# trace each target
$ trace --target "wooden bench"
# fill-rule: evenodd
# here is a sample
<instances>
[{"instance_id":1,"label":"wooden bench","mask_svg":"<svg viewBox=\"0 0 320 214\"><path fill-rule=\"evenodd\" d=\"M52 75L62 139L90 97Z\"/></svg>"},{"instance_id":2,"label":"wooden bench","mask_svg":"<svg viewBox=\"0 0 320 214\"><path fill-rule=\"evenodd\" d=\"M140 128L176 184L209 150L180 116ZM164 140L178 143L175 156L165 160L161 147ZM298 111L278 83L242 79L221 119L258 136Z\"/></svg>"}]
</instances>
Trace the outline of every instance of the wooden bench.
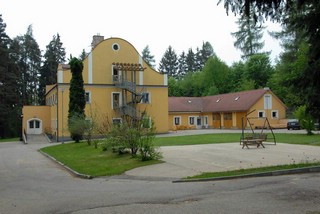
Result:
<instances>
[{"instance_id":1,"label":"wooden bench","mask_svg":"<svg viewBox=\"0 0 320 214\"><path fill-rule=\"evenodd\" d=\"M240 145L242 142L242 150L245 146L246 147L249 149L249 145L257 145L257 148L261 146L264 148L266 147L263 145L263 141L266 141L267 137L267 134L257 134L253 133L255 134L246 134L243 139L240 139Z\"/></svg>"}]
</instances>

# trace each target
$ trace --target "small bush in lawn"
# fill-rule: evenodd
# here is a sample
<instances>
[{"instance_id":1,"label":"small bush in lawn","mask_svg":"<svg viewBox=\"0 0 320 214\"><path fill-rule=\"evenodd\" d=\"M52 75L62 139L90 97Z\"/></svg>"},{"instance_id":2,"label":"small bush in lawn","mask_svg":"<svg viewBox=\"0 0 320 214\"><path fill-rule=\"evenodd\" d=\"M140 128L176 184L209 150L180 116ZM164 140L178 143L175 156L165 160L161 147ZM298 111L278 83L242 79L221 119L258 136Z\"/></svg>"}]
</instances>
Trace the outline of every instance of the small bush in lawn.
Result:
<instances>
[{"instance_id":1,"label":"small bush in lawn","mask_svg":"<svg viewBox=\"0 0 320 214\"><path fill-rule=\"evenodd\" d=\"M153 160L155 159L156 160L160 159L162 156L160 152L158 147L156 147L154 143L155 135L154 133L147 133L140 138L139 151L140 156L142 161Z\"/></svg>"}]
</instances>

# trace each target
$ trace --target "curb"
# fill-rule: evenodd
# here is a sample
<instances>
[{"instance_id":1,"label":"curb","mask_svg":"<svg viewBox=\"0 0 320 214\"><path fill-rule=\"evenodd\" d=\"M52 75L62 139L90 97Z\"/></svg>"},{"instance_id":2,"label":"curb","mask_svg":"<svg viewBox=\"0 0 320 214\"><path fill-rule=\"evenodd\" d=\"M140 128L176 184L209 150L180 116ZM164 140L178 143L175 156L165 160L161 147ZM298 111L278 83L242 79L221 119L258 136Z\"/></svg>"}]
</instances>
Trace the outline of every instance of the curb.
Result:
<instances>
[{"instance_id":1,"label":"curb","mask_svg":"<svg viewBox=\"0 0 320 214\"><path fill-rule=\"evenodd\" d=\"M54 158L46 153L45 153L40 150L39 151L39 152L48 158L65 168L67 170L73 175L80 178L85 179L93 179L94 177L94 176L82 174L75 171L70 168L64 164Z\"/></svg>"},{"instance_id":2,"label":"curb","mask_svg":"<svg viewBox=\"0 0 320 214\"><path fill-rule=\"evenodd\" d=\"M274 176L285 175L296 174L309 173L320 172L320 166L315 166L313 167L308 167L292 169L284 170L279 170L275 171L267 172L260 173L248 174L233 176L217 177L213 178L209 178L189 179L183 179L172 181L174 183L193 182L199 182L212 181L227 180L243 178L260 177Z\"/></svg>"}]
</instances>

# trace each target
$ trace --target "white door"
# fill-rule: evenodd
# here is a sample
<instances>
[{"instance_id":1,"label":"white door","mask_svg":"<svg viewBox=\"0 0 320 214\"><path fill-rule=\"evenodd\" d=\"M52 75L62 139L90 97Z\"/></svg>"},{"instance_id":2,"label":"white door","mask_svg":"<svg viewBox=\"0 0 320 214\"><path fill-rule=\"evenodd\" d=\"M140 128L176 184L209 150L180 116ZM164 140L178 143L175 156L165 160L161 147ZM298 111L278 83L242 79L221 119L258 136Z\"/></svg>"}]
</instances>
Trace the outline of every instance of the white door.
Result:
<instances>
[{"instance_id":1,"label":"white door","mask_svg":"<svg viewBox=\"0 0 320 214\"><path fill-rule=\"evenodd\" d=\"M41 120L35 119L31 119L33 120L29 120L28 123L28 127L27 134L42 134L42 124Z\"/></svg>"}]
</instances>

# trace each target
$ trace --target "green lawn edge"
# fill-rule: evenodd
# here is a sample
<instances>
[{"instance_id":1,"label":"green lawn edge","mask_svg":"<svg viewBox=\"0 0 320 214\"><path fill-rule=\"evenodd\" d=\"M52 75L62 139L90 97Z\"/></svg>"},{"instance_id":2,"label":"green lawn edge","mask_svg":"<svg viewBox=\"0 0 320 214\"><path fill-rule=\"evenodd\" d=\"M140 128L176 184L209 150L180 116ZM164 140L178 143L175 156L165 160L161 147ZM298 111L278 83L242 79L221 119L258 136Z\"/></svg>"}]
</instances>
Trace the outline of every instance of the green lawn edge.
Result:
<instances>
[{"instance_id":1,"label":"green lawn edge","mask_svg":"<svg viewBox=\"0 0 320 214\"><path fill-rule=\"evenodd\" d=\"M201 179L217 178L224 177L228 177L245 175L254 174L265 173L283 170L302 169L300 168L313 167L320 166L320 162L310 162L310 163L290 164L271 166L263 167L251 168L235 170L226 171L218 172L205 172L198 175L185 177L184 180Z\"/></svg>"},{"instance_id":2,"label":"green lawn edge","mask_svg":"<svg viewBox=\"0 0 320 214\"><path fill-rule=\"evenodd\" d=\"M133 158L130 154L120 155L109 152L111 151L105 152L100 149L96 149L92 146L88 146L85 142L80 143L72 143L56 145L43 148L40 150L63 164L79 173L95 177L104 176L109 176L122 174L129 170L139 167L162 163L164 162L160 160L147 161L143 162L136 158ZM178 146L189 145L210 144L239 142L241 134L239 133L224 133L220 134L208 134L183 136L161 137L157 137L154 143L158 146ZM292 134L275 133L277 143L284 143L320 146L320 135ZM271 169L263 167L257 169L253 172L250 172L252 169L246 169L224 172L226 174L221 174L221 172L214 172L204 175L196 175L208 178L213 176L217 177L224 176L232 176L241 174L265 172ZM290 167L298 167L292 165L274 166L274 170L288 169ZM300 168L305 166L299 165ZM77 149L73 147L79 147Z\"/></svg>"}]
</instances>

